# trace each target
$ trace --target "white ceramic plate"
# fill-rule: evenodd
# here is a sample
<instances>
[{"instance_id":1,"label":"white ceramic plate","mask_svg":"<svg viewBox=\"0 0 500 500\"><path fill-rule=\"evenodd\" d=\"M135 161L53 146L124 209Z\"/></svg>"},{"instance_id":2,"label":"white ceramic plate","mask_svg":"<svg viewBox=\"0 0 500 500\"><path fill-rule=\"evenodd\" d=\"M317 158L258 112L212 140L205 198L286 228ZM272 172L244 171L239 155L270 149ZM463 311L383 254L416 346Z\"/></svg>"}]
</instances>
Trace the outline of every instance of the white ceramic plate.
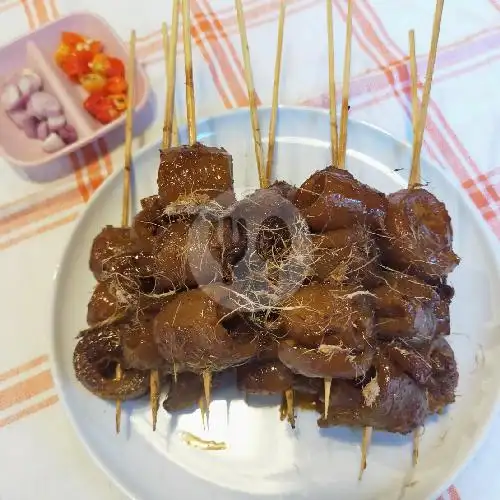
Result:
<instances>
[{"instance_id":1,"label":"white ceramic plate","mask_svg":"<svg viewBox=\"0 0 500 500\"><path fill-rule=\"evenodd\" d=\"M446 172L423 162L423 179L429 183L429 189L445 202L452 217L455 234L455 249L463 260L450 279L457 293L452 306L452 334L450 341L455 351L460 371L457 401L445 415L428 420L421 443L419 465L413 470L411 466L411 438L376 431L369 454L368 467L361 483L357 479L360 457L361 432L340 428L320 432L316 425L316 414L308 412L299 413L297 430L293 432L286 423L279 421L277 408L249 408L237 393L223 394L212 403L210 432L203 432L199 412L170 417L161 408L157 432L153 434L147 400L124 404L121 435L114 433L114 405L91 395L75 379L71 362L76 333L85 326L86 306L95 283L87 265L92 240L104 224L119 224L123 172L117 171L94 195L77 223L57 272L53 305L52 354L54 377L62 400L82 440L92 455L123 490L133 498L148 500L168 498L173 500L203 498L240 500L259 497L279 498L350 499L418 500L436 498L472 456L485 433L496 406L500 376L500 333L495 304L500 302L500 270L488 230L469 200ZM312 172L329 164L329 115L322 110L284 107L279 112L275 177L300 185ZM349 127L348 169L362 181L387 193L405 187L411 150L380 130L362 123L350 122ZM238 110L222 116L205 120L198 125L199 140L210 145L223 145L233 155L235 183L238 188L256 187L257 181L248 110ZM159 152L157 143L134 155L133 204L137 209L140 198L155 193ZM181 430L227 443L226 451L203 451L187 446L180 436ZM260 109L262 131L268 131L269 109Z\"/></svg>"}]
</instances>

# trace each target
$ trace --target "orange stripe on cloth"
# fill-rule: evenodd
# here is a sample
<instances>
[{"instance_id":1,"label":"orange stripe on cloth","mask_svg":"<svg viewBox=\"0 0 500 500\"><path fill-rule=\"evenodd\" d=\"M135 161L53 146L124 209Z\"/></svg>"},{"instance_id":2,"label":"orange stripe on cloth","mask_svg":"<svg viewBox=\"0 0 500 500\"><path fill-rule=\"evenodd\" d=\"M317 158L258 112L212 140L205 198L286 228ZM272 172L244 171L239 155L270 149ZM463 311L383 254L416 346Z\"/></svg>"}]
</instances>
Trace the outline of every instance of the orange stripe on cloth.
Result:
<instances>
[{"instance_id":1,"label":"orange stripe on cloth","mask_svg":"<svg viewBox=\"0 0 500 500\"><path fill-rule=\"evenodd\" d=\"M6 418L0 419L0 428L4 427L17 421L23 418L31 415L36 413L41 410L49 407L53 405L58 402L58 398L55 394L49 397L16 413Z\"/></svg>"},{"instance_id":2,"label":"orange stripe on cloth","mask_svg":"<svg viewBox=\"0 0 500 500\"><path fill-rule=\"evenodd\" d=\"M21 0L21 5L22 5L26 15L29 27L29 28L33 30L36 26L37 22L34 15L31 10L31 8L28 2L28 0Z\"/></svg>"},{"instance_id":3,"label":"orange stripe on cloth","mask_svg":"<svg viewBox=\"0 0 500 500\"><path fill-rule=\"evenodd\" d=\"M15 405L32 398L35 396L51 389L54 385L50 370L46 370L27 379L17 383L1 391L0 392L0 411L5 410Z\"/></svg>"},{"instance_id":4,"label":"orange stripe on cloth","mask_svg":"<svg viewBox=\"0 0 500 500\"><path fill-rule=\"evenodd\" d=\"M92 190L92 192L96 190L102 183L104 179L102 175L101 170L99 159L94 146L92 144L82 147L82 153L87 170Z\"/></svg>"},{"instance_id":5,"label":"orange stripe on cloth","mask_svg":"<svg viewBox=\"0 0 500 500\"><path fill-rule=\"evenodd\" d=\"M56 214L61 211L77 206L81 201L78 190L74 188L70 190L57 195L49 199L43 200L16 213L11 214L0 220L0 236L4 235L34 223L38 222L43 219Z\"/></svg>"},{"instance_id":6,"label":"orange stripe on cloth","mask_svg":"<svg viewBox=\"0 0 500 500\"><path fill-rule=\"evenodd\" d=\"M72 152L69 157L72 168L75 175L75 179L77 184L78 190L83 201L87 202L90 197L90 193L84 180L83 175L82 168L79 161L77 153Z\"/></svg>"},{"instance_id":7,"label":"orange stripe on cloth","mask_svg":"<svg viewBox=\"0 0 500 500\"><path fill-rule=\"evenodd\" d=\"M272 22L278 18L279 4L272 4L266 3L254 9L247 9L248 4L245 0L245 17L247 28L262 25L268 22ZM156 29L149 38L147 45L138 47L137 52L138 58L148 64L159 61L159 59L150 60L146 60L162 50L161 34ZM324 0L287 0L287 16L289 17L310 7L323 1ZM237 21L234 12L234 6L227 11L230 12L230 16L225 18L217 16L218 21L224 26L227 35L232 35L239 32ZM203 34L204 38L208 40L218 39L219 35L216 30L211 30ZM200 39L201 33L193 34L193 40L197 45L202 41ZM179 36L179 46L182 46L182 35ZM211 21L213 16L207 15L208 21ZM180 48L178 54L183 52Z\"/></svg>"},{"instance_id":8,"label":"orange stripe on cloth","mask_svg":"<svg viewBox=\"0 0 500 500\"><path fill-rule=\"evenodd\" d=\"M100 148L101 153L102 153L105 166L107 175L111 174L113 172L113 168L112 159L109 153L106 140L103 138L98 139L98 144Z\"/></svg>"},{"instance_id":9,"label":"orange stripe on cloth","mask_svg":"<svg viewBox=\"0 0 500 500\"><path fill-rule=\"evenodd\" d=\"M27 371L49 360L47 355L42 355L18 366L2 373L0 373L0 382L3 382L9 379Z\"/></svg>"},{"instance_id":10,"label":"orange stripe on cloth","mask_svg":"<svg viewBox=\"0 0 500 500\"><path fill-rule=\"evenodd\" d=\"M229 108L233 107L230 99L222 85L218 72L204 45L198 36L198 29L196 23L191 24L191 32L195 39L197 45L204 59L208 66L210 72L212 76L213 82L222 100L225 107Z\"/></svg>"},{"instance_id":11,"label":"orange stripe on cloth","mask_svg":"<svg viewBox=\"0 0 500 500\"><path fill-rule=\"evenodd\" d=\"M48 22L50 20L46 6L44 0L33 0L34 6L38 20L40 24L44 24Z\"/></svg>"},{"instance_id":12,"label":"orange stripe on cloth","mask_svg":"<svg viewBox=\"0 0 500 500\"><path fill-rule=\"evenodd\" d=\"M79 214L75 212L63 218L50 223L46 224L28 232L24 233L19 236L12 238L0 243L0 251L8 248L14 245L24 241L34 236L40 235L45 233L50 230L55 229L63 225L71 222L75 220L78 215Z\"/></svg>"},{"instance_id":13,"label":"orange stripe on cloth","mask_svg":"<svg viewBox=\"0 0 500 500\"><path fill-rule=\"evenodd\" d=\"M195 17L196 17L201 31L208 35L213 32L218 34L212 39L207 36L215 56L219 63L226 80L238 106L248 106L248 95L242 83L245 81L243 67L232 43L228 37L225 29L208 2L203 0L194 2L199 10ZM201 2L205 5L208 15L212 18L213 24L202 10ZM233 61L234 67L229 59L222 44L223 42L226 46Z\"/></svg>"}]
</instances>

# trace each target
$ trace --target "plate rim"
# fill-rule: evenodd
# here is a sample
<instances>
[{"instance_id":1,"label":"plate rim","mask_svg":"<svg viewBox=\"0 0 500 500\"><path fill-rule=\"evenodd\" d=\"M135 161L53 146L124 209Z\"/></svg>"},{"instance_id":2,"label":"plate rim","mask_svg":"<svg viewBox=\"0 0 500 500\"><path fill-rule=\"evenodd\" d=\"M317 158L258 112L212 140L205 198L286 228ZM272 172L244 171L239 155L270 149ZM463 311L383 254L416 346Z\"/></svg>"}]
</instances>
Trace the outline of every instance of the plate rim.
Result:
<instances>
[{"instance_id":1,"label":"plate rim","mask_svg":"<svg viewBox=\"0 0 500 500\"><path fill-rule=\"evenodd\" d=\"M52 277L50 298L49 323L50 332L49 345L49 364L56 392L73 429L79 441L95 463L121 492L128 498L135 498L119 479L98 456L84 438L81 428L74 416L62 387L62 379L56 356L56 318L57 314L56 299L61 280L61 266L66 258L80 225L87 213L96 201L101 190L105 189L111 183L122 173L123 169L118 168L104 180L81 210L64 244L61 256ZM448 489L474 458L483 446L495 418L500 412L500 383L494 395L492 410L486 418L481 430L466 456L456 468L446 475L443 479L441 488L432 494L437 497ZM464 191L456 176L448 174L445 168L428 159L424 154L422 157L429 166L444 171L448 181L452 182L460 193L462 198L478 225L485 239L498 272L500 275L500 255L494 250L500 246L492 231L470 198ZM397 139L388 131L378 126L363 120L359 120L348 118L348 122L363 126L385 136L394 143L407 149L411 149L411 144L407 141ZM250 115L250 107L241 107L228 110L218 114L201 118L196 123L200 126L210 121L225 119L232 115ZM279 110L290 112L305 113L314 113L320 115L329 115L329 110L321 107L292 105L278 105ZM132 154L132 162L152 149L160 146L160 140L147 143ZM259 115L270 111L272 106L261 106L257 109ZM183 134L186 130L186 124L181 124L178 133Z\"/></svg>"}]
</instances>

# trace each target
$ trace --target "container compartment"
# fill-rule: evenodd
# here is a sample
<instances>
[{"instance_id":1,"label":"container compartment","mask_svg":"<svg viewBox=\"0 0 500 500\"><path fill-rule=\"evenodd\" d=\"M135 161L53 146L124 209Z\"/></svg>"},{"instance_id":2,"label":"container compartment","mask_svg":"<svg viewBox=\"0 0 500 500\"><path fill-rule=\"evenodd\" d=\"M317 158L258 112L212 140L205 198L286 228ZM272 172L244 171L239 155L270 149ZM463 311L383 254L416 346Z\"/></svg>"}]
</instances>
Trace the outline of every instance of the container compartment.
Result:
<instances>
[{"instance_id":1,"label":"container compartment","mask_svg":"<svg viewBox=\"0 0 500 500\"><path fill-rule=\"evenodd\" d=\"M106 22L101 18L89 13L76 13L46 25L0 49L0 87L8 83L25 68L31 69L40 75L43 81L44 90L56 97L61 104L68 123L76 129L78 137L77 141L53 153L47 153L42 148L42 141L29 138L12 121L3 109L0 110L0 148L8 161L22 167L36 167L55 160L78 149L92 141L124 124L125 120L125 113L111 123L104 125L95 120L82 106L88 94L81 86L72 82L55 63L54 55L60 43L62 31L72 31L102 42L106 53L123 61L126 67L128 63L128 48ZM146 104L149 92L149 85L144 71L140 65L136 63L134 102L134 113L139 112Z\"/></svg>"}]
</instances>

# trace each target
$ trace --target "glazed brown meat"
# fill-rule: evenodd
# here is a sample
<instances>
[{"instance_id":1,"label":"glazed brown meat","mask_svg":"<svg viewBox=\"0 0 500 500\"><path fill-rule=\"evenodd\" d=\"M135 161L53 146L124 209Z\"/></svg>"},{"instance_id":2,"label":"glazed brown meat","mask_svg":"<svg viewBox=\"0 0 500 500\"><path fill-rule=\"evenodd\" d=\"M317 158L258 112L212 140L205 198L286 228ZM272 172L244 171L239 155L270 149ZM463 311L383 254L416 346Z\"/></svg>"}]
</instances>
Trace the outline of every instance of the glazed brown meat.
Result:
<instances>
[{"instance_id":1,"label":"glazed brown meat","mask_svg":"<svg viewBox=\"0 0 500 500\"><path fill-rule=\"evenodd\" d=\"M387 272L381 275L383 284L372 291L376 295L375 308L376 325L375 330L378 335L386 339L402 337L412 344L427 343L438 335L448 335L450 331L449 308L450 300L446 295L440 296L435 288L412 276L397 272Z\"/></svg>"},{"instance_id":2,"label":"glazed brown meat","mask_svg":"<svg viewBox=\"0 0 500 500\"><path fill-rule=\"evenodd\" d=\"M421 388L408 376L386 358L379 356L376 362L376 377L362 388L357 387L345 381L333 380L331 389L329 410L327 419L321 418L317 421L320 427L326 427L338 425L363 426L370 426L377 430L406 434L422 425L428 412L428 406L425 391Z\"/></svg>"},{"instance_id":3,"label":"glazed brown meat","mask_svg":"<svg viewBox=\"0 0 500 500\"><path fill-rule=\"evenodd\" d=\"M194 287L220 281L224 271L222 262L223 250L220 245L217 233L217 224L207 220L198 220L194 223L188 220L182 219L171 223L164 228L162 235L155 243L155 258L156 276L160 285L164 289L169 290Z\"/></svg>"},{"instance_id":4,"label":"glazed brown meat","mask_svg":"<svg viewBox=\"0 0 500 500\"><path fill-rule=\"evenodd\" d=\"M122 319L134 306L134 299L133 295L124 290L119 290L114 282L110 281L97 283L88 305L87 314L87 322L89 326L94 326L103 322L115 319Z\"/></svg>"},{"instance_id":5,"label":"glazed brown meat","mask_svg":"<svg viewBox=\"0 0 500 500\"><path fill-rule=\"evenodd\" d=\"M405 189L389 195L384 237L380 239L384 252L384 258L390 267L414 274L423 278L439 279L448 274L459 264L459 258L452 250L452 230L450 217L444 204L428 191L424 189Z\"/></svg>"},{"instance_id":6,"label":"glazed brown meat","mask_svg":"<svg viewBox=\"0 0 500 500\"><path fill-rule=\"evenodd\" d=\"M294 203L301 211L313 231L318 232L350 227L356 223L367 224L372 229L377 230L383 227L387 208L387 200L384 194L362 183L353 177L348 171L332 167L327 168L316 172L304 182L297 192Z\"/></svg>"},{"instance_id":7,"label":"glazed brown meat","mask_svg":"<svg viewBox=\"0 0 500 500\"><path fill-rule=\"evenodd\" d=\"M159 197L156 195L141 200L142 210L138 212L134 219L132 227L132 237L139 248L146 252L152 253L156 238L161 236L164 226L169 223L168 218L164 216L164 212L165 208Z\"/></svg>"},{"instance_id":8,"label":"glazed brown meat","mask_svg":"<svg viewBox=\"0 0 500 500\"><path fill-rule=\"evenodd\" d=\"M210 147L197 143L191 146L183 145L161 151L157 182L158 186L158 194L165 205L175 202L186 201L204 202L216 198L219 203L223 205L231 203L234 199L233 190L233 173L232 158L230 154L222 148Z\"/></svg>"},{"instance_id":9,"label":"glazed brown meat","mask_svg":"<svg viewBox=\"0 0 500 500\"><path fill-rule=\"evenodd\" d=\"M124 325L121 329L121 339L124 361L124 365L129 368L135 368L141 370L149 370L165 368L166 362L159 353L158 347L153 336L153 319L150 317L141 317L143 318L133 320Z\"/></svg>"},{"instance_id":10,"label":"glazed brown meat","mask_svg":"<svg viewBox=\"0 0 500 500\"><path fill-rule=\"evenodd\" d=\"M181 411L197 407L201 398L203 397L204 391L202 378L197 374L189 372L185 372L177 375L177 379L171 381L171 385L163 404L163 408L170 413Z\"/></svg>"},{"instance_id":11,"label":"glazed brown meat","mask_svg":"<svg viewBox=\"0 0 500 500\"><path fill-rule=\"evenodd\" d=\"M142 396L148 392L149 386L149 373L133 369L122 371L122 377L119 381L115 377L115 364L123 362L123 353L121 345L121 325L109 325L88 331L80 337L74 351L73 358L73 364L76 377L87 390L104 399L121 400L134 399Z\"/></svg>"},{"instance_id":12,"label":"glazed brown meat","mask_svg":"<svg viewBox=\"0 0 500 500\"><path fill-rule=\"evenodd\" d=\"M312 272L313 278L323 282L328 282L333 284L354 283L362 284L370 288L378 283L379 250L370 234L363 226L357 225L350 228L328 231L322 234L315 234L311 236L314 249Z\"/></svg>"},{"instance_id":13,"label":"glazed brown meat","mask_svg":"<svg viewBox=\"0 0 500 500\"><path fill-rule=\"evenodd\" d=\"M373 336L373 298L369 292L355 288L334 288L325 284L315 283L301 287L285 304L281 313L285 330L290 338L304 346L317 347L324 342L325 338L331 335L337 336L345 346L362 349Z\"/></svg>"},{"instance_id":14,"label":"glazed brown meat","mask_svg":"<svg viewBox=\"0 0 500 500\"><path fill-rule=\"evenodd\" d=\"M406 373L414 379L418 384L423 385L427 383L432 373L432 368L429 349L431 343L426 343L419 347L414 347L406 345L402 342L396 342L389 343L385 350L386 356Z\"/></svg>"},{"instance_id":15,"label":"glazed brown meat","mask_svg":"<svg viewBox=\"0 0 500 500\"><path fill-rule=\"evenodd\" d=\"M430 379L426 385L428 391L429 409L431 413L441 413L445 407L455 401L455 391L458 384L459 377L457 365L452 348L444 338L441 337L436 339L433 343L430 355L430 359L432 367L432 374Z\"/></svg>"},{"instance_id":16,"label":"glazed brown meat","mask_svg":"<svg viewBox=\"0 0 500 500\"><path fill-rule=\"evenodd\" d=\"M137 249L131 238L130 228L125 228L109 226L105 226L96 237L93 242L90 255L89 264L90 269L93 273L96 279L100 281L102 274L112 272L113 267L117 257L133 254Z\"/></svg>"},{"instance_id":17,"label":"glazed brown meat","mask_svg":"<svg viewBox=\"0 0 500 500\"><path fill-rule=\"evenodd\" d=\"M242 366L237 369L237 382L239 390L243 391L249 394L258 394L262 395L279 394L291 388L294 382L294 373L277 360L272 361L255 362Z\"/></svg>"},{"instance_id":18,"label":"glazed brown meat","mask_svg":"<svg viewBox=\"0 0 500 500\"><path fill-rule=\"evenodd\" d=\"M233 205L230 215L231 219L240 226L247 249L247 254L251 254L255 251L263 260L271 258L277 259L290 247L292 234L297 237L297 231L307 231L307 225L301 224L302 218L298 210L288 199L284 197L279 185L265 189L259 189Z\"/></svg>"},{"instance_id":19,"label":"glazed brown meat","mask_svg":"<svg viewBox=\"0 0 500 500\"><path fill-rule=\"evenodd\" d=\"M322 344L317 348L312 348L296 345L290 340L284 341L279 344L278 355L280 361L291 370L295 373L312 378L325 378L352 379L363 377L372 366L373 356L373 351L369 348L362 351L342 346L341 342L338 341L333 344L333 339L326 341L331 343Z\"/></svg>"},{"instance_id":20,"label":"glazed brown meat","mask_svg":"<svg viewBox=\"0 0 500 500\"><path fill-rule=\"evenodd\" d=\"M166 304L155 318L153 332L161 354L170 364L183 364L192 372L201 372L205 370L216 371L221 371L229 367L239 365L251 359L257 353L257 342L244 338L232 337L224 326L220 323L217 304L202 287L177 294L171 301Z\"/></svg>"},{"instance_id":21,"label":"glazed brown meat","mask_svg":"<svg viewBox=\"0 0 500 500\"><path fill-rule=\"evenodd\" d=\"M289 201L293 203L297 192L297 188L290 184L285 181L276 181L270 185L270 188L275 189L285 198Z\"/></svg>"}]
</instances>

